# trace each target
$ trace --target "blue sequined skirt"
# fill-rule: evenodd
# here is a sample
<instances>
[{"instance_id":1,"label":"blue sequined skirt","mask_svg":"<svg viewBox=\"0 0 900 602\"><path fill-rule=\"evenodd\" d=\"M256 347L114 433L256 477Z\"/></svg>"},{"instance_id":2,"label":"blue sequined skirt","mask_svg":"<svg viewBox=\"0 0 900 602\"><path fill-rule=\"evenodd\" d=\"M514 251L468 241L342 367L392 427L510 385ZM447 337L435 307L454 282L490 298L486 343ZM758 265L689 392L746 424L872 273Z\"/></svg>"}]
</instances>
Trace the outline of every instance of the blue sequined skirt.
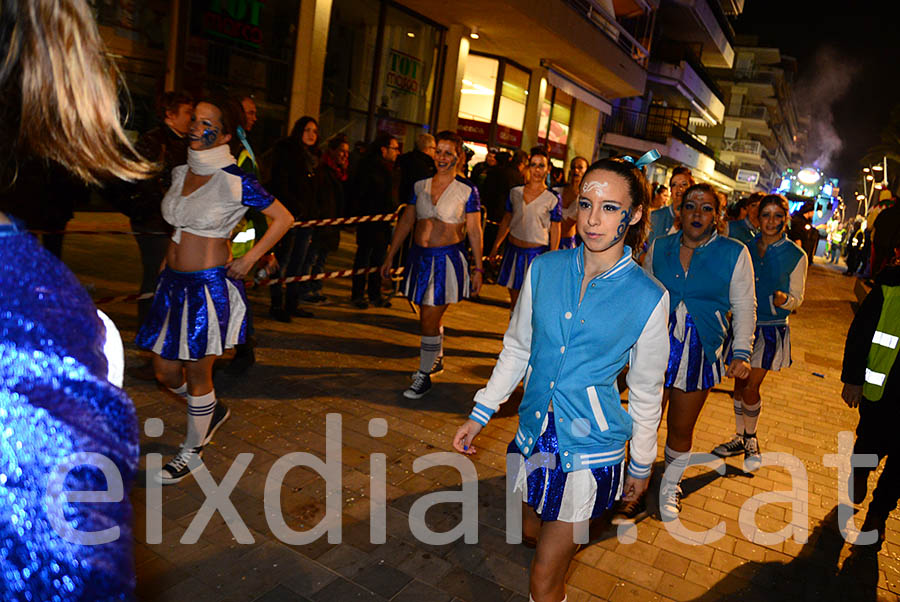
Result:
<instances>
[{"instance_id":1,"label":"blue sequined skirt","mask_svg":"<svg viewBox=\"0 0 900 602\"><path fill-rule=\"evenodd\" d=\"M755 332L750 362L751 367L774 371L789 367L792 363L790 336L790 327L786 324L774 324L772 325L757 325ZM730 363L733 358L731 331L729 335L725 345L727 350L726 357L726 363Z\"/></svg>"},{"instance_id":2,"label":"blue sequined skirt","mask_svg":"<svg viewBox=\"0 0 900 602\"><path fill-rule=\"evenodd\" d=\"M450 246L427 248L413 244L409 252L405 277L403 283L404 294L409 300L418 305L438 306L457 302L470 296L470 281L465 244L461 242Z\"/></svg>"},{"instance_id":3,"label":"blue sequined skirt","mask_svg":"<svg viewBox=\"0 0 900 602\"><path fill-rule=\"evenodd\" d=\"M520 452L514 440L510 442L506 453L518 456L518 470L514 490L522 493L522 501L532 508L543 521L578 522L600 517L622 494L624 461L610 466L564 472L559 454L559 445L554 422L554 413L549 411L545 429L534 445L533 454L527 459Z\"/></svg>"},{"instance_id":4,"label":"blue sequined skirt","mask_svg":"<svg viewBox=\"0 0 900 602\"><path fill-rule=\"evenodd\" d=\"M531 248L522 248L507 241L504 252L497 281L497 284L512 289L517 290L521 289L527 269L536 257L549 249L547 245Z\"/></svg>"},{"instance_id":5,"label":"blue sequined skirt","mask_svg":"<svg viewBox=\"0 0 900 602\"><path fill-rule=\"evenodd\" d=\"M710 389L722 380L725 371L722 357L707 358L704 353L699 334L693 319L689 313L684 312L683 322L679 323L678 312L674 311L670 313L669 324L670 353L665 378L665 388L676 388L688 392Z\"/></svg>"},{"instance_id":6,"label":"blue sequined skirt","mask_svg":"<svg viewBox=\"0 0 900 602\"><path fill-rule=\"evenodd\" d=\"M136 346L152 351L167 360L197 360L209 355L222 355L225 350L245 341L247 322L246 316L248 305L243 282L227 277L225 266L194 272L180 272L166 268L160 275L150 310L136 337Z\"/></svg>"}]
</instances>

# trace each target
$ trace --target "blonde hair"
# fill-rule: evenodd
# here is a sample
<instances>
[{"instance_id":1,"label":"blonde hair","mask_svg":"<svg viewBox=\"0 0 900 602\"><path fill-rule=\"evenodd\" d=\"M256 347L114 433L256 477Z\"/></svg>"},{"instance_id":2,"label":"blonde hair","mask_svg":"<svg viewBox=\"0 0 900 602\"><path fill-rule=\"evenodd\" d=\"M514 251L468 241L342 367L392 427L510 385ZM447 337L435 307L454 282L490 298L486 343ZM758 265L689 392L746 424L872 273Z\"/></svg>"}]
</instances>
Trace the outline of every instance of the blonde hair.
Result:
<instances>
[{"instance_id":1,"label":"blonde hair","mask_svg":"<svg viewBox=\"0 0 900 602\"><path fill-rule=\"evenodd\" d=\"M5 117L15 114L18 118L18 131L12 126L17 151L56 161L88 183L97 184L101 178L140 179L152 174L154 166L138 155L121 126L114 66L106 59L102 42L90 9L84 0L0 0L0 48L6 52L0 59L0 89Z\"/></svg>"}]
</instances>

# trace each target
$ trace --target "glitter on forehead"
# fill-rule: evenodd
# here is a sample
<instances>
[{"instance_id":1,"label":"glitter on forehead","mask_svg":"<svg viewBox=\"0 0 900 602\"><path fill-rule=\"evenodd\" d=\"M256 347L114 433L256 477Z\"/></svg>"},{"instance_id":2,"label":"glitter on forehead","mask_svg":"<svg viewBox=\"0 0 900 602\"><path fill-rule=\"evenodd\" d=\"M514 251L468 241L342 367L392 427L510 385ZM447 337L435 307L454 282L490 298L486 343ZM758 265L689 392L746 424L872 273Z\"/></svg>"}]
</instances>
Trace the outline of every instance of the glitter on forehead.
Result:
<instances>
[{"instance_id":1,"label":"glitter on forehead","mask_svg":"<svg viewBox=\"0 0 900 602\"><path fill-rule=\"evenodd\" d=\"M583 193L588 193L592 192L596 189L598 194L602 195L606 193L606 190L609 186L609 182L590 181L584 184L583 189Z\"/></svg>"}]
</instances>

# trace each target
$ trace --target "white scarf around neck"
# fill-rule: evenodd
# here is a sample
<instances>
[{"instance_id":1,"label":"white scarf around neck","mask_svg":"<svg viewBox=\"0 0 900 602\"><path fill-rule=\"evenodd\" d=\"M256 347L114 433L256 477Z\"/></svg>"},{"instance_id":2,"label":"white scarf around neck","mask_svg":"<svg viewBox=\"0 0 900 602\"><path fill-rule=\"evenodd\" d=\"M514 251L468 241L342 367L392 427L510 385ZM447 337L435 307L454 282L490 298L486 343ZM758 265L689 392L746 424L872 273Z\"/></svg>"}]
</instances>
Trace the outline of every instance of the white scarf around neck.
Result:
<instances>
[{"instance_id":1,"label":"white scarf around neck","mask_svg":"<svg viewBox=\"0 0 900 602\"><path fill-rule=\"evenodd\" d=\"M236 163L235 159L231 153L227 143L213 148L204 150L188 149L187 163L191 171L196 174L203 176L210 175L223 168Z\"/></svg>"}]
</instances>

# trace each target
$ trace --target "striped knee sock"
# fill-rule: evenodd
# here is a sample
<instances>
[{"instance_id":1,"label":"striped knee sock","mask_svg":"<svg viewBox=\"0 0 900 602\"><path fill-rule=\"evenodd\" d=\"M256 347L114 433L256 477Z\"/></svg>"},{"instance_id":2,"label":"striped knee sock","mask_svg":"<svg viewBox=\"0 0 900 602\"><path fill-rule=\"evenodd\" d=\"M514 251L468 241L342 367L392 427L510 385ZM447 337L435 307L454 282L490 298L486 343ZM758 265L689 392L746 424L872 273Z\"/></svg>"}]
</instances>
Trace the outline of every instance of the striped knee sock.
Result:
<instances>
[{"instance_id":1,"label":"striped knee sock","mask_svg":"<svg viewBox=\"0 0 900 602\"><path fill-rule=\"evenodd\" d=\"M183 397L187 397L187 384L186 382L179 387L175 388L167 387L173 394Z\"/></svg>"},{"instance_id":2,"label":"striped knee sock","mask_svg":"<svg viewBox=\"0 0 900 602\"><path fill-rule=\"evenodd\" d=\"M420 363L419 370L427 374L432 371L435 361L442 349L442 337L440 334L435 336L422 336L420 350Z\"/></svg>"},{"instance_id":3,"label":"striped knee sock","mask_svg":"<svg viewBox=\"0 0 900 602\"><path fill-rule=\"evenodd\" d=\"M743 410L743 404L742 400L736 397L733 397L733 405L735 417L735 433L739 435L743 435L745 431L745 422Z\"/></svg>"},{"instance_id":4,"label":"striped knee sock","mask_svg":"<svg viewBox=\"0 0 900 602\"><path fill-rule=\"evenodd\" d=\"M744 426L745 435L754 435L756 434L759 417L761 409L761 400L756 403L757 404L751 405L743 404Z\"/></svg>"},{"instance_id":5,"label":"striped knee sock","mask_svg":"<svg viewBox=\"0 0 900 602\"><path fill-rule=\"evenodd\" d=\"M203 441L206 437L213 414L217 403L214 390L206 394L198 396L187 395L188 407L187 434L185 445L188 447L198 447L202 445Z\"/></svg>"},{"instance_id":6,"label":"striped knee sock","mask_svg":"<svg viewBox=\"0 0 900 602\"><path fill-rule=\"evenodd\" d=\"M672 449L667 445L665 448L665 466L666 470L663 478L667 480L671 483L680 483L680 482L687 467L691 456L691 450L683 451L677 451ZM668 469L672 467L671 471Z\"/></svg>"}]
</instances>

